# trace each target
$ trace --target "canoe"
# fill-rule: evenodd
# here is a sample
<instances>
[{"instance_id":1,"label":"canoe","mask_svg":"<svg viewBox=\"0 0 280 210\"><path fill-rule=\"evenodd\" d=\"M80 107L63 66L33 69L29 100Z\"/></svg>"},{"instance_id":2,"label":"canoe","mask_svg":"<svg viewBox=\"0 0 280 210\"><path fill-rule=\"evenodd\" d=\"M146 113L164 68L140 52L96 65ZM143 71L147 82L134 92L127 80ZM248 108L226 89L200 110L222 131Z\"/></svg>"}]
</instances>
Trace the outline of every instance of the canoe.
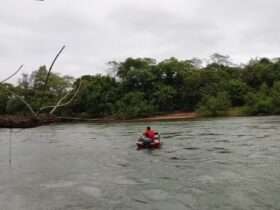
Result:
<instances>
[{"instance_id":1,"label":"canoe","mask_svg":"<svg viewBox=\"0 0 280 210\"><path fill-rule=\"evenodd\" d=\"M138 150L143 149L158 149L160 148L162 144L160 140L159 139L155 139L157 140L154 140L154 142L147 144L144 143L140 141L139 140L136 144Z\"/></svg>"}]
</instances>

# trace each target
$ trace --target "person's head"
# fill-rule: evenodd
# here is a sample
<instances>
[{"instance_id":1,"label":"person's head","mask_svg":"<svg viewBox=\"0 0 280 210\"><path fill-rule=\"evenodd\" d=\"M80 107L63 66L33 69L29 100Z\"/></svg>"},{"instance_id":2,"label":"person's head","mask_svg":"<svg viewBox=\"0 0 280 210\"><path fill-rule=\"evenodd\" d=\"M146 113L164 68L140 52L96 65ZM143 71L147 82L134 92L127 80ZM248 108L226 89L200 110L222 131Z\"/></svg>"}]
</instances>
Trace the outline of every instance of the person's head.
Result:
<instances>
[{"instance_id":1,"label":"person's head","mask_svg":"<svg viewBox=\"0 0 280 210\"><path fill-rule=\"evenodd\" d=\"M151 127L149 125L146 129L149 131L150 129L151 131Z\"/></svg>"}]
</instances>

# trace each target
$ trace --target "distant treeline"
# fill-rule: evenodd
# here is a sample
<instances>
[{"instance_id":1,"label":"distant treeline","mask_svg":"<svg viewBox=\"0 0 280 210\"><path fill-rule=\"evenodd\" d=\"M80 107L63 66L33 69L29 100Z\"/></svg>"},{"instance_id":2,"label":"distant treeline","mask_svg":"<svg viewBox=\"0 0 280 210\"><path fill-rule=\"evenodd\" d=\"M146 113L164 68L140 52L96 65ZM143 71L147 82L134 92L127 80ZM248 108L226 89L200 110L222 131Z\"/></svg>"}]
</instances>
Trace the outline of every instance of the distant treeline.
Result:
<instances>
[{"instance_id":1,"label":"distant treeline","mask_svg":"<svg viewBox=\"0 0 280 210\"><path fill-rule=\"evenodd\" d=\"M5 84L0 85L0 114L28 114L26 107L18 98L10 94L9 89L21 96L37 110L43 104L55 105L59 99L75 89L82 79L82 84L78 94L71 104L58 110L58 114L67 116L100 117L112 116L123 119L141 117L162 113L168 113L176 111L199 111L202 115L213 116L232 114L254 115L263 114L280 114L280 59L272 59L262 58L251 60L247 65L235 65L230 62L228 57L217 54L213 54L209 63L203 65L200 59L182 60L171 58L159 62L151 58L128 58L122 62L110 62L111 72L107 75L86 75L76 79L69 76L62 76L57 73L51 73L47 87L43 85L48 71L44 65L29 75L23 74L17 85ZM42 112L48 111L46 107Z\"/></svg>"}]
</instances>

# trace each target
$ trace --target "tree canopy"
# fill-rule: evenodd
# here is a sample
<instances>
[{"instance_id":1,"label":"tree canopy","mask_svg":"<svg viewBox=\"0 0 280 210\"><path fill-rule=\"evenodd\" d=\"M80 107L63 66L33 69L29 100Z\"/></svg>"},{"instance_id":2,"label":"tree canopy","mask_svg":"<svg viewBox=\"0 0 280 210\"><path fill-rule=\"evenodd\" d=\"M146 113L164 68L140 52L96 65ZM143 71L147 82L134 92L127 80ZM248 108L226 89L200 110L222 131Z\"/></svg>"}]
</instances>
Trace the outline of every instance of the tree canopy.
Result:
<instances>
[{"instance_id":1,"label":"tree canopy","mask_svg":"<svg viewBox=\"0 0 280 210\"><path fill-rule=\"evenodd\" d=\"M65 115L96 117L114 116L123 119L149 116L154 114L178 111L197 111L204 115L225 115L229 110L238 108L245 114L251 115L264 114L280 114L280 60L264 58L251 60L248 64L240 66L233 64L228 56L213 54L205 66L199 58L180 60L172 57L159 62L152 58L128 58L121 62L111 61L113 74L107 75L85 75L75 79L69 76L51 72L49 76L48 86L44 87L44 82L48 72L45 66L40 67L29 75L23 73L17 85L5 84L0 84L0 114L6 114L27 113L28 111L17 98L11 95L6 89L10 89L22 96L37 110L42 103L49 105L55 104L57 100L77 87L78 82L82 80L82 85L76 99L58 114Z\"/></svg>"}]
</instances>

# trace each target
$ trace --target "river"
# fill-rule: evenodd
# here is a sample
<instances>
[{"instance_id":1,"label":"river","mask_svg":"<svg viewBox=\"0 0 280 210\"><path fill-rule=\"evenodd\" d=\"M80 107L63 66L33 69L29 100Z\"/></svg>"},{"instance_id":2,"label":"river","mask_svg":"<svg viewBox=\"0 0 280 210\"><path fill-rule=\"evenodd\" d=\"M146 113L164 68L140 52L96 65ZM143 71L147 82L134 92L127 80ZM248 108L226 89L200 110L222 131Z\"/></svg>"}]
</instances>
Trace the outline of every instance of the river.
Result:
<instances>
[{"instance_id":1,"label":"river","mask_svg":"<svg viewBox=\"0 0 280 210\"><path fill-rule=\"evenodd\" d=\"M23 130L16 129L11 132L11 163L9 163L9 130L0 128L0 210L125 210L129 209L162 210L184 210L188 209L199 210L250 210L280 210L280 137L280 117L239 117L234 118L201 119L192 121L168 122L154 122L148 124L160 132L163 143L162 149L151 151L143 150L137 151L135 145L136 140L140 133L146 128L146 123L86 124L61 124Z\"/></svg>"}]
</instances>

